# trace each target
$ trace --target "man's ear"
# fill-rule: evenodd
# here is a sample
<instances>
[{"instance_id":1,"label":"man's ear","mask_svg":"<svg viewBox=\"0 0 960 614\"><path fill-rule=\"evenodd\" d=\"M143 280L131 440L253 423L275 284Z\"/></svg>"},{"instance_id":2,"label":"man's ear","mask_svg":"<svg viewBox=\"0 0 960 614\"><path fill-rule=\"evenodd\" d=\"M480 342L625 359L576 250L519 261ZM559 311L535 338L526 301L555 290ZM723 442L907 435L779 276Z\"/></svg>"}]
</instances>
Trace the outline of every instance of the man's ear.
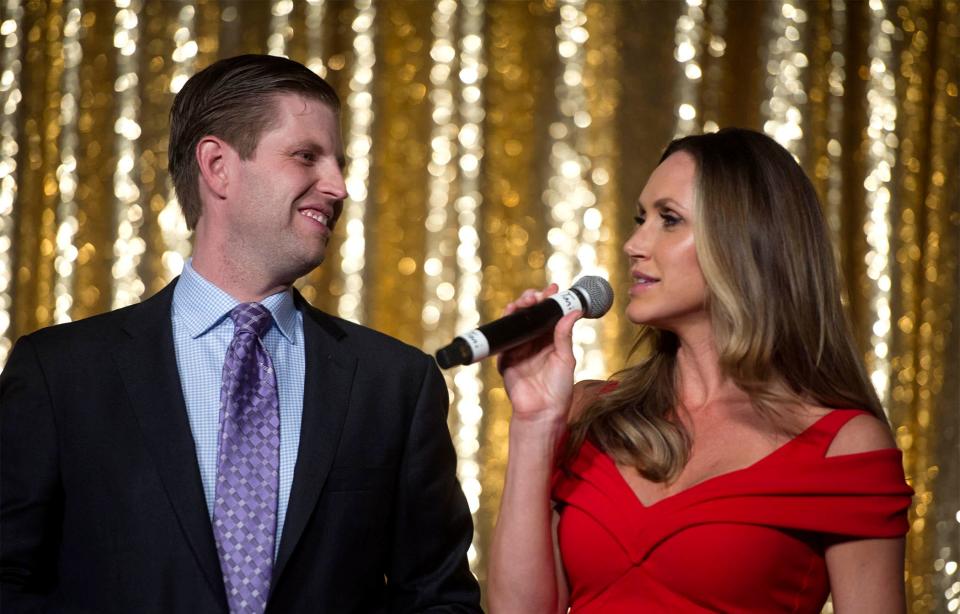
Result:
<instances>
[{"instance_id":1,"label":"man's ear","mask_svg":"<svg viewBox=\"0 0 960 614\"><path fill-rule=\"evenodd\" d=\"M232 147L220 138L213 136L205 136L198 143L196 147L196 155L201 183L201 187L206 189L220 199L225 199L230 178L231 162L236 155Z\"/></svg>"}]
</instances>

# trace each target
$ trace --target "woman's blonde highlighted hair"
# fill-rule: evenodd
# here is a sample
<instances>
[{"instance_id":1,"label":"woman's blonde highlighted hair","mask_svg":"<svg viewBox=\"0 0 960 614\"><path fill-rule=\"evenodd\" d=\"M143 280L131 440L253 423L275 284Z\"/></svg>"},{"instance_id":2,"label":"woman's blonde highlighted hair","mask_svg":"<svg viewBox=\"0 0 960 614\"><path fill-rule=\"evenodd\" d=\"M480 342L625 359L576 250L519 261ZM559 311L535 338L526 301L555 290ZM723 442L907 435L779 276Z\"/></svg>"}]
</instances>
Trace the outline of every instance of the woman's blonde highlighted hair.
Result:
<instances>
[{"instance_id":1,"label":"woman's blonde highlighted hair","mask_svg":"<svg viewBox=\"0 0 960 614\"><path fill-rule=\"evenodd\" d=\"M791 404L812 403L828 407L866 409L884 421L882 406L869 380L841 304L838 270L818 199L813 186L791 154L766 135L743 129L726 129L716 133L685 137L670 143L660 160L682 151L691 156L696 165L694 236L698 260L707 285L707 303L722 371L749 395L759 410L775 417ZM678 475L689 455L690 437L677 419L676 358L679 342L673 332L644 328L640 341L654 351L641 363L613 376L619 383L615 390L596 398L572 425L563 458L568 462L587 438L622 464L635 466L646 478L667 483Z\"/></svg>"}]
</instances>

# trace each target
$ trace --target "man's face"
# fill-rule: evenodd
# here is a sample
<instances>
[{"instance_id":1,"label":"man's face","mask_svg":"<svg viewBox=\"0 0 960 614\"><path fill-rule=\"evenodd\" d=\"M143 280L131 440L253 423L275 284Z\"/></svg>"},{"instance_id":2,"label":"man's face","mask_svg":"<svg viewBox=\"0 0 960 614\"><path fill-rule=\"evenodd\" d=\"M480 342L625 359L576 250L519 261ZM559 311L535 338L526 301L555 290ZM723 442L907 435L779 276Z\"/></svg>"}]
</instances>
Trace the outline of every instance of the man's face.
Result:
<instances>
[{"instance_id":1,"label":"man's face","mask_svg":"<svg viewBox=\"0 0 960 614\"><path fill-rule=\"evenodd\" d=\"M237 171L229 187L227 223L233 247L230 254L244 267L256 267L279 283L290 283L322 263L333 227L342 210L342 201L347 196L342 170L344 162L338 115L324 103L294 94L282 94L274 97L274 125L264 131L250 159L236 161Z\"/></svg>"}]
</instances>

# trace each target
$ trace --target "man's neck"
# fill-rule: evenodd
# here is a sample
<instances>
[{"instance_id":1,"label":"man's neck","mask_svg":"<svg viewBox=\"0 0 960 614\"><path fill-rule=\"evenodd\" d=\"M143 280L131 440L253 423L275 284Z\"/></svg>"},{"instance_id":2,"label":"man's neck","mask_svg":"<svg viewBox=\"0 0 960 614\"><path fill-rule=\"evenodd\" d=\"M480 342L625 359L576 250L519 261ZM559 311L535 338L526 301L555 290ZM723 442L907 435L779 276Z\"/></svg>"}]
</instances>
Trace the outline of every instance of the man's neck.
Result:
<instances>
[{"instance_id":1,"label":"man's neck","mask_svg":"<svg viewBox=\"0 0 960 614\"><path fill-rule=\"evenodd\" d=\"M266 276L256 274L257 268L251 266L245 267L214 254L198 249L194 255L191 264L194 270L202 277L240 302L259 302L269 296L286 290L291 287L292 282L285 283L270 279Z\"/></svg>"}]
</instances>

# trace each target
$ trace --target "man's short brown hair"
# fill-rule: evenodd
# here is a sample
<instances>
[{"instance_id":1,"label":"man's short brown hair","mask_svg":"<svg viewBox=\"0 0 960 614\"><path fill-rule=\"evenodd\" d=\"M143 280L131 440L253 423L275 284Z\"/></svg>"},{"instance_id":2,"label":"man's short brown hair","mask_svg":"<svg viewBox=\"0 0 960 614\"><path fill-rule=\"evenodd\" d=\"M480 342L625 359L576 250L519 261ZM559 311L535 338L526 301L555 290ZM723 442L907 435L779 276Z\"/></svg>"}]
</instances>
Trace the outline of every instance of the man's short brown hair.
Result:
<instances>
[{"instance_id":1,"label":"man's short brown hair","mask_svg":"<svg viewBox=\"0 0 960 614\"><path fill-rule=\"evenodd\" d=\"M175 98L170 113L170 136L168 150L169 170L188 228L194 229L202 212L198 183L199 170L195 153L198 142L205 136L215 136L224 140L237 150L242 159L250 159L262 134L274 124L274 99L276 95L288 93L298 94L324 103L338 113L341 104L336 93L328 83L300 63L284 58L266 55L242 55L217 61L189 79Z\"/></svg>"}]
</instances>

